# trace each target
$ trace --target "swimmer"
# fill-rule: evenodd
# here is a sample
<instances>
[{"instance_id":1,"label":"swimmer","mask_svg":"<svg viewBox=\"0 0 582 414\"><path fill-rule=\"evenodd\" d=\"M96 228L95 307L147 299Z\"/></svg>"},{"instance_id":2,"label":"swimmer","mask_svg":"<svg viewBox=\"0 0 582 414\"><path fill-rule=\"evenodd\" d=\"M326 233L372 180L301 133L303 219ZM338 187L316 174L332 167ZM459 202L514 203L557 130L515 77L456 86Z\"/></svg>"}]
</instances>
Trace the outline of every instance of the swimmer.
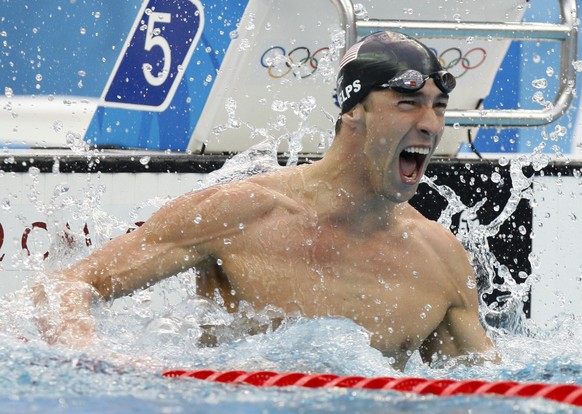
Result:
<instances>
[{"instance_id":1,"label":"swimmer","mask_svg":"<svg viewBox=\"0 0 582 414\"><path fill-rule=\"evenodd\" d=\"M52 308L49 291L42 284L36 285L34 299L38 309L38 325L47 342L76 346L88 345L95 339L91 303L95 296L107 300L129 294L187 269L196 268L198 294L213 298L217 290L230 310L244 299L258 310L270 305L309 317L343 316L351 319L371 333L371 344L382 352L395 368L403 369L411 354L418 350L425 363L436 363L467 355L495 356L493 346L479 320L477 291L474 287L474 273L464 249L451 232L423 216L408 203L413 196L444 130L445 109L456 82L427 47L410 37L395 32L377 32L350 47L340 64L337 88L341 112L337 122L335 139L324 157L314 163L290 167L189 193L170 201L137 230L114 239L78 263L48 277L60 301L58 316L48 310Z\"/></svg>"}]
</instances>

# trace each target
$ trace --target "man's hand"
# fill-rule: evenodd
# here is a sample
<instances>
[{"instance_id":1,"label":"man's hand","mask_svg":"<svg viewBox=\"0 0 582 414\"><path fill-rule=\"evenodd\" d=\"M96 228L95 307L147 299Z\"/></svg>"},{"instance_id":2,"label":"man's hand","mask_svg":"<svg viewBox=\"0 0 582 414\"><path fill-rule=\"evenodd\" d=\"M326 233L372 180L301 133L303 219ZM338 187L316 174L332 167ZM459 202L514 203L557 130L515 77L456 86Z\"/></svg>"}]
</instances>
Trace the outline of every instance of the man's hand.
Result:
<instances>
[{"instance_id":1,"label":"man's hand","mask_svg":"<svg viewBox=\"0 0 582 414\"><path fill-rule=\"evenodd\" d=\"M84 348L90 346L94 341L94 334L95 328L94 319L91 313L91 305L93 298L97 295L95 290L90 284L79 281L70 281L56 275L55 277L38 284L32 287L33 302L36 309L35 321L43 338L50 344L57 344L73 348Z\"/></svg>"}]
</instances>

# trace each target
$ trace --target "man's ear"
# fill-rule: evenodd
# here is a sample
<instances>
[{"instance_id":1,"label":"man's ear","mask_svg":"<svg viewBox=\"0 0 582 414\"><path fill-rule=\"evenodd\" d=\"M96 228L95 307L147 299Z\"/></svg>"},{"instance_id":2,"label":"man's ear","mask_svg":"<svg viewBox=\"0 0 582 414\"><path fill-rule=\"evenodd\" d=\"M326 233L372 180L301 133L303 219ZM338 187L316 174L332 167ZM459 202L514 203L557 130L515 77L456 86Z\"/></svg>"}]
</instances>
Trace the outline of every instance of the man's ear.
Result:
<instances>
[{"instance_id":1,"label":"man's ear","mask_svg":"<svg viewBox=\"0 0 582 414\"><path fill-rule=\"evenodd\" d=\"M361 124L364 120L364 109L362 103L357 103L353 108L343 114L342 115L342 122L348 125L349 127L354 128Z\"/></svg>"}]
</instances>

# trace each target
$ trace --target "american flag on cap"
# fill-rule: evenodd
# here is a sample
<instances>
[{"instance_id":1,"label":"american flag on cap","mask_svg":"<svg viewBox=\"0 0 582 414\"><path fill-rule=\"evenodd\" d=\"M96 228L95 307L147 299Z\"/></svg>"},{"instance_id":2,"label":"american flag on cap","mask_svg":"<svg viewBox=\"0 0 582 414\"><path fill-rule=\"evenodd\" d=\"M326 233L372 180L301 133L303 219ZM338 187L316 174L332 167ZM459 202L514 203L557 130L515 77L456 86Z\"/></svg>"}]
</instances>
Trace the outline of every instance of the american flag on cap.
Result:
<instances>
[{"instance_id":1,"label":"american flag on cap","mask_svg":"<svg viewBox=\"0 0 582 414\"><path fill-rule=\"evenodd\" d=\"M363 43L364 42L358 42L348 49L344 56L340 62L339 69L340 70L347 64L357 58L359 50Z\"/></svg>"}]
</instances>

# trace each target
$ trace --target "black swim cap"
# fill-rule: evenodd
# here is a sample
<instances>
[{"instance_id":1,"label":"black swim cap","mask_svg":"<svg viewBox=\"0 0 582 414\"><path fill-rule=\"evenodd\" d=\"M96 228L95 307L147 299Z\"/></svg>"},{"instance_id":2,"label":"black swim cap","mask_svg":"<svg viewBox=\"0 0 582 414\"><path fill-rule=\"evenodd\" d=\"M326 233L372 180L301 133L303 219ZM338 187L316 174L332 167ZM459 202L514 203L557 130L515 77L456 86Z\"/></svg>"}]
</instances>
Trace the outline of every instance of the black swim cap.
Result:
<instances>
[{"instance_id":1,"label":"black swim cap","mask_svg":"<svg viewBox=\"0 0 582 414\"><path fill-rule=\"evenodd\" d=\"M396 76L408 70L415 70L425 75L431 74L444 70L435 55L428 47L418 41L404 34L394 32L384 31L368 35L348 49L340 63L337 81L337 92L338 100L342 113L347 112L371 92L374 88L387 82Z\"/></svg>"}]
</instances>

